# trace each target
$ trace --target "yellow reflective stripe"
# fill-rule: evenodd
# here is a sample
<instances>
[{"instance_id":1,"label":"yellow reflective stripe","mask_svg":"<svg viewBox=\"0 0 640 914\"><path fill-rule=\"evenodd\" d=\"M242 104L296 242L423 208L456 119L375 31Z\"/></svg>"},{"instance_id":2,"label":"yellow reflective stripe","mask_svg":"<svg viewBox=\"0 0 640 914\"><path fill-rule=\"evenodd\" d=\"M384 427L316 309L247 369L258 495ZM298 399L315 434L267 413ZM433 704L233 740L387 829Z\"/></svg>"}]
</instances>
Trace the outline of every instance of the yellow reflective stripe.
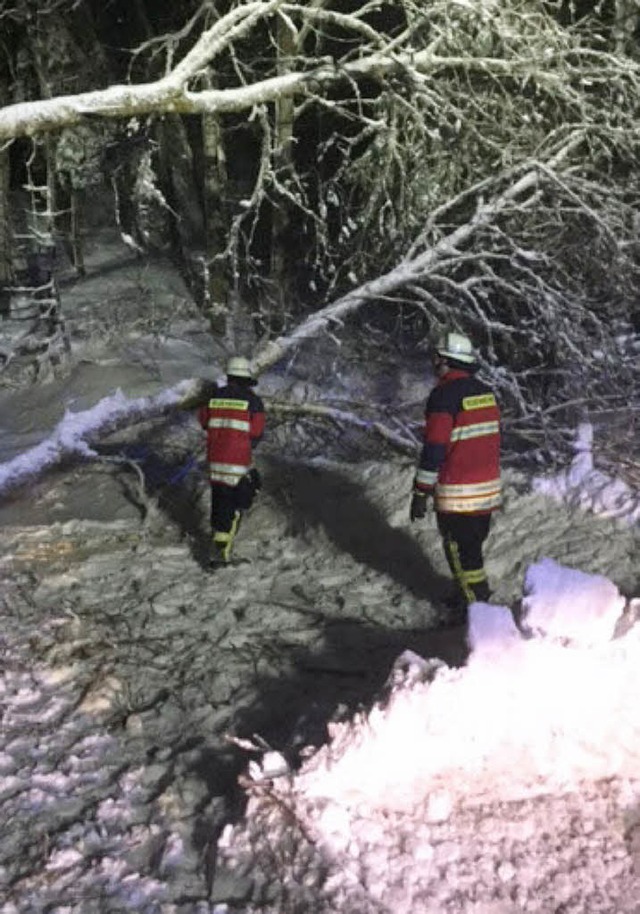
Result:
<instances>
[{"instance_id":1,"label":"yellow reflective stripe","mask_svg":"<svg viewBox=\"0 0 640 914\"><path fill-rule=\"evenodd\" d=\"M462 405L463 410L468 410L493 407L497 405L494 394L485 394L481 395L471 396L463 398Z\"/></svg>"},{"instance_id":2,"label":"yellow reflective stripe","mask_svg":"<svg viewBox=\"0 0 640 914\"><path fill-rule=\"evenodd\" d=\"M487 580L487 575L485 569L479 569L475 570L467 570L463 571L464 578L467 583L471 585L481 583Z\"/></svg>"},{"instance_id":3,"label":"yellow reflective stripe","mask_svg":"<svg viewBox=\"0 0 640 914\"><path fill-rule=\"evenodd\" d=\"M489 481L481 483L441 484L438 487L438 494L450 497L456 496L477 495L496 492L499 492L501 485L500 478L495 478Z\"/></svg>"},{"instance_id":4,"label":"yellow reflective stripe","mask_svg":"<svg viewBox=\"0 0 640 914\"><path fill-rule=\"evenodd\" d=\"M232 486L235 486L248 470L249 467L238 465L215 463L209 463L210 480L222 482Z\"/></svg>"},{"instance_id":5,"label":"yellow reflective stripe","mask_svg":"<svg viewBox=\"0 0 640 914\"><path fill-rule=\"evenodd\" d=\"M245 465L239 465L217 462L210 462L209 466L211 471L230 472L240 474L245 474L249 468Z\"/></svg>"},{"instance_id":6,"label":"yellow reflective stripe","mask_svg":"<svg viewBox=\"0 0 640 914\"><path fill-rule=\"evenodd\" d=\"M227 399L222 398L218 399L214 398L209 401L209 408L244 410L249 410L249 401L245 400Z\"/></svg>"},{"instance_id":7,"label":"yellow reflective stripe","mask_svg":"<svg viewBox=\"0 0 640 914\"><path fill-rule=\"evenodd\" d=\"M417 473L416 471L415 481L424 485L433 486L437 481L438 475L438 471L430 471L418 469Z\"/></svg>"},{"instance_id":8,"label":"yellow reflective stripe","mask_svg":"<svg viewBox=\"0 0 640 914\"><path fill-rule=\"evenodd\" d=\"M451 441L460 441L483 436L487 436L499 433L499 425L498 421L491 421L489 422L481 423L465 426L461 426L454 428L451 434Z\"/></svg>"},{"instance_id":9,"label":"yellow reflective stripe","mask_svg":"<svg viewBox=\"0 0 640 914\"><path fill-rule=\"evenodd\" d=\"M457 513L467 513L476 511L491 510L500 506L501 502L501 488L499 478L485 483L471 484L453 484L437 485L435 494L436 510Z\"/></svg>"},{"instance_id":10,"label":"yellow reflective stripe","mask_svg":"<svg viewBox=\"0 0 640 914\"><path fill-rule=\"evenodd\" d=\"M233 419L222 417L209 418L208 425L209 428L227 428L245 432L250 432L250 422L246 420Z\"/></svg>"},{"instance_id":11,"label":"yellow reflective stripe","mask_svg":"<svg viewBox=\"0 0 640 914\"><path fill-rule=\"evenodd\" d=\"M239 511L235 511L231 527L230 532L224 532L216 531L213 537L214 543L222 547L222 556L225 562L229 561L232 547L239 525L241 515Z\"/></svg>"},{"instance_id":12,"label":"yellow reflective stripe","mask_svg":"<svg viewBox=\"0 0 640 914\"><path fill-rule=\"evenodd\" d=\"M450 557L451 565L455 578L462 591L464 596L468 602L472 602L475 596L466 579L460 558L458 545L454 540L448 539L445 544L448 549Z\"/></svg>"},{"instance_id":13,"label":"yellow reflective stripe","mask_svg":"<svg viewBox=\"0 0 640 914\"><path fill-rule=\"evenodd\" d=\"M482 511L489 511L501 506L501 498L499 494L491 496L482 496L467 498L442 498L436 495L435 505L436 511L455 513L470 513Z\"/></svg>"},{"instance_id":14,"label":"yellow reflective stripe","mask_svg":"<svg viewBox=\"0 0 640 914\"><path fill-rule=\"evenodd\" d=\"M230 487L234 487L238 485L241 477L233 476L228 476L224 474L218 473L212 473L210 476L210 482L222 483Z\"/></svg>"}]
</instances>

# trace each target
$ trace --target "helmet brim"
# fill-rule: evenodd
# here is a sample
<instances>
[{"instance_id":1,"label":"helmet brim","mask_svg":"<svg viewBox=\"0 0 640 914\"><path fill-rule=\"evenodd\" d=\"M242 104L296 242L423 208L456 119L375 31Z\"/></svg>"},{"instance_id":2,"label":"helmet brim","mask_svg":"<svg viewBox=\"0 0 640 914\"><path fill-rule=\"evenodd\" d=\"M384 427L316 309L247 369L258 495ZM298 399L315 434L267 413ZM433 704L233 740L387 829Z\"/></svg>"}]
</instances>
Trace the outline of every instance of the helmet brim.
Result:
<instances>
[{"instance_id":1,"label":"helmet brim","mask_svg":"<svg viewBox=\"0 0 640 914\"><path fill-rule=\"evenodd\" d=\"M437 350L437 355L441 358L449 362L454 361L460 364L471 365L475 365L477 360L473 355L456 354L442 350Z\"/></svg>"}]
</instances>

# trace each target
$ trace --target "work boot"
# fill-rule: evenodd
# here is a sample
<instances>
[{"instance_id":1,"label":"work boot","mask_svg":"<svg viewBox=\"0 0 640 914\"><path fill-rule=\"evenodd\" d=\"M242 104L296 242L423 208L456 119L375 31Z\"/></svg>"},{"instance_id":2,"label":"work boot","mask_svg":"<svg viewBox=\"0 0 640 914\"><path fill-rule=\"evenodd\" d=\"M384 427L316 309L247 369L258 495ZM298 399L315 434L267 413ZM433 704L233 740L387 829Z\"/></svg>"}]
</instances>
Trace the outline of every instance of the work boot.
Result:
<instances>
[{"instance_id":1,"label":"work boot","mask_svg":"<svg viewBox=\"0 0 640 914\"><path fill-rule=\"evenodd\" d=\"M467 614L468 604L464 596L457 587L445 596L440 606L438 606L436 619L434 627L439 628L454 628L466 625L468 616Z\"/></svg>"},{"instance_id":2,"label":"work boot","mask_svg":"<svg viewBox=\"0 0 640 914\"><path fill-rule=\"evenodd\" d=\"M454 611L466 610L467 606L467 601L462 593L457 588L453 591L452 591L444 598L443 603L447 609Z\"/></svg>"},{"instance_id":3,"label":"work boot","mask_svg":"<svg viewBox=\"0 0 640 914\"><path fill-rule=\"evenodd\" d=\"M444 609L439 612L434 627L439 629L456 628L466 626L468 621L468 608L466 602L460 602L457 606Z\"/></svg>"},{"instance_id":4,"label":"work boot","mask_svg":"<svg viewBox=\"0 0 640 914\"><path fill-rule=\"evenodd\" d=\"M209 560L209 567L213 569L222 566L227 565L229 561L225 553L225 544L214 541L212 541Z\"/></svg>"},{"instance_id":5,"label":"work boot","mask_svg":"<svg viewBox=\"0 0 640 914\"><path fill-rule=\"evenodd\" d=\"M491 590L487 580L481 582L472 584L471 588L474 594L475 601L486 603L490 601L491 595Z\"/></svg>"}]
</instances>

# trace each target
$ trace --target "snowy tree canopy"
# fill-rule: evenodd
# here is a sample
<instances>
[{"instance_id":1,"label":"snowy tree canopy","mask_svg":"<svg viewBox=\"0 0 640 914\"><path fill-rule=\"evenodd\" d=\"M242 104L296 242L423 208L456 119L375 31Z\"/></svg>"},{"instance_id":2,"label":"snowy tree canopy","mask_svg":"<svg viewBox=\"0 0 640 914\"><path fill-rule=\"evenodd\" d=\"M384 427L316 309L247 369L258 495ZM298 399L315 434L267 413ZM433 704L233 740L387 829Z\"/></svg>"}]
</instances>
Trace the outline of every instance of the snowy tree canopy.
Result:
<instances>
[{"instance_id":1,"label":"snowy tree canopy","mask_svg":"<svg viewBox=\"0 0 640 914\"><path fill-rule=\"evenodd\" d=\"M121 230L142 251L154 233L140 223L154 208L173 223L212 324L223 314L229 345L251 349L257 369L266 368L318 332L336 334L361 306L400 313L417 340L446 324L458 325L477 338L487 370L515 421L511 427L543 444L557 422L546 423L547 410L568 401L563 421L569 422L586 411L624 408L635 374L635 356L627 344L637 321L637 111L640 94L640 69L621 37L623 26L600 15L524 6L505 0L479 4L461 2L332 4L265 1L231 4L222 12L205 4L174 11L167 30L150 20L148 37L129 49L125 77L102 89L87 85L70 94L47 63L46 29L55 11L47 6L28 22L16 7L9 18L18 37L31 33L40 56L4 92L21 98L0 108L0 140L30 137L38 148L45 133L71 135L75 129L125 122L131 135L114 144L118 151L143 148L145 153L127 160L133 172L116 192L124 207L131 193L139 210ZM195 147L185 133L183 119L200 124ZM188 162L204 155L208 171L200 175ZM241 159L239 176L231 177L235 159ZM205 214L197 212L204 185Z\"/></svg>"}]
</instances>

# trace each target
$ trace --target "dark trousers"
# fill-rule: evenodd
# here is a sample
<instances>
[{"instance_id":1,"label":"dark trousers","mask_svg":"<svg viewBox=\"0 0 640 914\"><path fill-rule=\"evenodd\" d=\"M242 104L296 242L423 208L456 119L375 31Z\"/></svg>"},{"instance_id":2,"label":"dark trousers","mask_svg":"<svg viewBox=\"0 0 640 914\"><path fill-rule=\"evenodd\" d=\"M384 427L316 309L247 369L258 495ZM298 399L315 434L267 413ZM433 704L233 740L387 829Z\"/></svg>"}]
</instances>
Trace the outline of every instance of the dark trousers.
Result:
<instances>
[{"instance_id":1,"label":"dark trousers","mask_svg":"<svg viewBox=\"0 0 640 914\"><path fill-rule=\"evenodd\" d=\"M236 486L228 486L223 483L211 482L211 523L214 553L225 562L229 560L234 539L239 527L243 512L250 508L260 487L260 476L256 470L252 470L244 476Z\"/></svg>"},{"instance_id":2,"label":"dark trousers","mask_svg":"<svg viewBox=\"0 0 640 914\"><path fill-rule=\"evenodd\" d=\"M211 527L213 532L223 532L227 533L231 530L235 515L238 510L236 487L232 487L215 482L211 484Z\"/></svg>"},{"instance_id":3,"label":"dark trousers","mask_svg":"<svg viewBox=\"0 0 640 914\"><path fill-rule=\"evenodd\" d=\"M482 546L489 533L491 522L491 514L476 514L447 513L437 512L438 529L442 538L446 557L455 581L461 591L464 601L468 604L475 601L485 602L489 599L490 590L484 565Z\"/></svg>"}]
</instances>

